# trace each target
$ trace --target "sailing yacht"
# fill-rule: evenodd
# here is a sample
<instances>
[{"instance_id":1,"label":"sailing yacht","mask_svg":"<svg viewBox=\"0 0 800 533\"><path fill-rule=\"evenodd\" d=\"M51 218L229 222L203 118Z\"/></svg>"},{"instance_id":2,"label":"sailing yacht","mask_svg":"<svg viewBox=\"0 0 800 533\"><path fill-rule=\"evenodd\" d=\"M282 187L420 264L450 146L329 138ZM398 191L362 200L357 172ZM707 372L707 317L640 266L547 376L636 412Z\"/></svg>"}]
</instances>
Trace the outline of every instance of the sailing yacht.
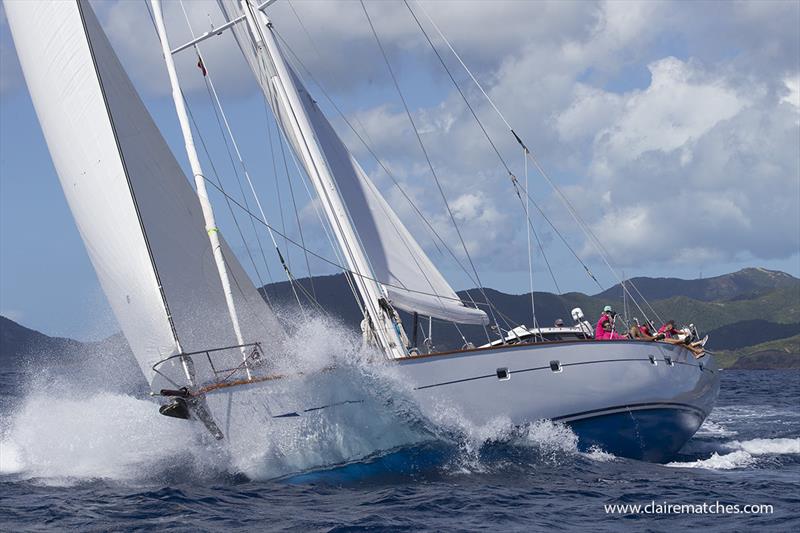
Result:
<instances>
[{"instance_id":1,"label":"sailing yacht","mask_svg":"<svg viewBox=\"0 0 800 533\"><path fill-rule=\"evenodd\" d=\"M30 94L68 203L108 301L155 396L162 398L161 414L200 422L217 438L240 443L246 426L262 424L275 428L306 416L334 416L366 409L370 399L336 386L336 369L322 369L314 376L280 375L273 370L273 354L283 353L287 339L280 319L246 274L218 227L172 56L230 29L284 135L313 188L338 248L337 254L363 312L363 339L406 387L422 415L434 420L443 409L454 410L473 424L486 424L500 417L520 426L543 419L569 424L584 447L598 446L617 455L656 461L668 459L696 432L713 407L719 390L719 372L711 353L698 359L683 345L631 340L594 340L578 317L570 335L554 340L527 328L508 329L508 337L493 318L491 302L463 303L347 148L290 64L265 8L274 1L218 0L227 23L174 49L170 43L159 0L149 0L195 185L193 189L141 100L87 0L5 2L5 10ZM470 342L458 350L441 352L416 346L404 329L399 310L420 318L489 327L500 338L476 349ZM303 398L290 394L295 379L319 380ZM267 225L263 211L255 217Z\"/></svg>"}]
</instances>

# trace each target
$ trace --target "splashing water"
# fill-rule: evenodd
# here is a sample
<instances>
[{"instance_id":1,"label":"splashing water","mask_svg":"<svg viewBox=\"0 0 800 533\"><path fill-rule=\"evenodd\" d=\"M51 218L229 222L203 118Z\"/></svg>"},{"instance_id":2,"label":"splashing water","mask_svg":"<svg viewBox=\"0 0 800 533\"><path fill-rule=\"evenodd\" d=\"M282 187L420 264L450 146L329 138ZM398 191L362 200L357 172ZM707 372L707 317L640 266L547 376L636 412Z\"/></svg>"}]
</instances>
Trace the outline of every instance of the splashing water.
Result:
<instances>
[{"instance_id":1,"label":"splashing water","mask_svg":"<svg viewBox=\"0 0 800 533\"><path fill-rule=\"evenodd\" d=\"M53 365L49 367L29 365L25 393L4 418L0 431L0 473L25 478L37 478L51 484L74 483L98 478L136 483L175 478L217 478L241 474L250 479L271 479L349 463L404 448L438 441L448 449L442 469L446 472L482 472L504 466L503 449L512 448L524 456L524 462L554 463L577 454L577 437L564 425L543 421L516 428L502 416L483 426L473 426L455 407L443 405L432 419L423 418L411 397L409 388L393 373L393 367L360 346L360 339L329 320L317 318L305 323L302 333L286 344L288 350L274 359L275 372L305 376L273 388L252 388L239 391L231 405L243 413L222 429L227 438L220 442L212 440L201 425L161 416L133 364L127 366L119 361L123 348L95 350L80 357L75 366ZM342 399L361 398L357 408L344 405L304 416L273 418L275 414L331 396ZM219 395L214 401L223 405L228 395Z\"/></svg>"},{"instance_id":2,"label":"splashing water","mask_svg":"<svg viewBox=\"0 0 800 533\"><path fill-rule=\"evenodd\" d=\"M395 410L380 409L395 392L393 382L382 377L380 365L365 365L366 357L351 334L321 318L305 324L303 337L288 344L292 348L274 362L277 372L313 374L336 364L337 370L321 381L310 379L292 382L296 389L286 394L292 398L315 397L321 387L336 387L341 395L369 396L377 400L371 409L331 410L323 416L309 416L297 421L285 418L260 425L257 415L225 429L229 437L218 443L212 440L201 425L159 415L157 403L145 395L141 376L132 371L125 383L120 383L118 356L126 351L121 347L81 355L74 366L65 364L56 357L38 357L33 360L49 360L50 366L28 364L24 395L5 413L0 428L0 473L30 478L44 478L55 484L97 478L131 481L144 481L162 475L176 464L185 475L208 477L242 473L254 479L270 478L321 466L343 463L378 451L427 439L419 424L413 427ZM258 391L243 391L239 403L265 404Z\"/></svg>"}]
</instances>

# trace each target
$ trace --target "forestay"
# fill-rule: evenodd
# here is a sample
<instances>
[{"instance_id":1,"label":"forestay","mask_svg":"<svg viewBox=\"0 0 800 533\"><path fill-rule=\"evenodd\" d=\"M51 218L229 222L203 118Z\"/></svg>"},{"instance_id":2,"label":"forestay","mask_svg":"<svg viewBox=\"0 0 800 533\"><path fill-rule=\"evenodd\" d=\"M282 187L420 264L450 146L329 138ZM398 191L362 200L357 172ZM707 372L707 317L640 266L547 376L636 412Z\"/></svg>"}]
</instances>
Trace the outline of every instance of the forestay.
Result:
<instances>
[{"instance_id":1,"label":"forestay","mask_svg":"<svg viewBox=\"0 0 800 533\"><path fill-rule=\"evenodd\" d=\"M141 368L155 391L168 384L151 371L152 364L172 355L236 344L197 196L143 104L87 2L78 1L6 2L5 9L24 75L67 201L105 294ZM281 339L277 321L223 240L222 247L232 277L236 302L242 319L245 342L274 342ZM186 374L179 363L162 368L169 378L179 384L187 384ZM204 358L197 357L194 364L201 382L212 378ZM226 355L233 366L241 361L240 353L233 351Z\"/></svg>"},{"instance_id":2,"label":"forestay","mask_svg":"<svg viewBox=\"0 0 800 533\"><path fill-rule=\"evenodd\" d=\"M407 229L353 156L348 150L296 74L287 65L291 80L281 80L283 84L293 84L311 124L316 140L346 208L359 242L351 244L362 248L369 261L372 273L359 273L372 276L383 285L392 304L398 308L458 323L481 324L489 323L484 311L465 306ZM280 98L276 98L270 80L278 75L270 61L261 61L248 34L247 24L241 24L233 28L239 45L274 112L284 124L294 111L288 108ZM237 0L218 0L228 19L237 17L243 13ZM300 154L299 140L288 127L284 129L296 153ZM312 169L305 169L311 175Z\"/></svg>"}]
</instances>

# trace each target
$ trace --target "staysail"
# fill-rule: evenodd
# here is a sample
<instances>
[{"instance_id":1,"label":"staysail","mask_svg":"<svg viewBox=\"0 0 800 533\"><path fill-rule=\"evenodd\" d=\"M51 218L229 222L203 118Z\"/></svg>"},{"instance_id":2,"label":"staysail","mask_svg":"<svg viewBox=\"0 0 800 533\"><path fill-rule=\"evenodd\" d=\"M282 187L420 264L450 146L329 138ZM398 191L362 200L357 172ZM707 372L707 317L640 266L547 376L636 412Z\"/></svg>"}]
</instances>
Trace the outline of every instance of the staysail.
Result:
<instances>
[{"instance_id":1,"label":"staysail","mask_svg":"<svg viewBox=\"0 0 800 533\"><path fill-rule=\"evenodd\" d=\"M298 95L304 114L308 117L315 141L335 182L338 195L345 205L358 242L347 244L360 247L368 259L370 271L355 273L364 276L373 276L384 288L393 306L404 310L459 323L488 324L488 317L483 311L465 306L451 287L404 225L342 141L298 77L286 63L277 42L268 29L266 37L272 40L272 46L265 47L264 53L272 60L264 61L255 47L247 25L242 24L233 28L238 43L275 113L285 125L296 112L286 98L280 98L280 88L273 83L278 76L283 87L290 87ZM240 0L219 0L221 8L229 19L239 17L243 11ZM303 140L294 135L291 128L283 126L295 152L301 154ZM289 75L281 77L275 61L281 61ZM314 172L303 158L299 157L310 176ZM321 197L329 192L317 190Z\"/></svg>"},{"instance_id":2,"label":"staysail","mask_svg":"<svg viewBox=\"0 0 800 533\"><path fill-rule=\"evenodd\" d=\"M235 339L197 197L134 88L87 1L5 2L5 9L23 72L64 193L104 292L140 366L155 391L168 384L151 370L156 362L173 355L235 345ZM236 303L241 316L245 342L273 342L282 338L277 321L224 241L221 247L234 282ZM177 361L160 369L174 383L187 384L185 369ZM211 372L204 357L193 359L199 379L207 379ZM235 351L225 355L233 362L242 362Z\"/></svg>"}]
</instances>

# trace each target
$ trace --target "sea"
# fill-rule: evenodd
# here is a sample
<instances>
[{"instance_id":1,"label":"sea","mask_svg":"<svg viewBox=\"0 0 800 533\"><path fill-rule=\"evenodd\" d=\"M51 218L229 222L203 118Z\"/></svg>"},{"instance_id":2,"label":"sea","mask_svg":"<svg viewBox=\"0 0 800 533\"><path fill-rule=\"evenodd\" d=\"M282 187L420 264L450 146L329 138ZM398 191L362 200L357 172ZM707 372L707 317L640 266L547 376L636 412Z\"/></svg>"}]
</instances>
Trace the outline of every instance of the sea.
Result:
<instances>
[{"instance_id":1,"label":"sea","mask_svg":"<svg viewBox=\"0 0 800 533\"><path fill-rule=\"evenodd\" d=\"M582 450L570 428L544 420L517 428L500 419L484 427L416 419L402 402L383 402L370 419L324 425L308 424L292 431L262 431L245 449L229 450L186 421L160 416L137 375L94 355L67 366L56 357L38 357L0 369L0 531L389 531L574 531L670 531L697 526L705 531L800 531L800 370L723 370L719 400L710 417L676 457L662 464L620 458L600 449ZM353 441L359 442L359 457L347 457ZM316 358L332 345L319 342ZM375 386L369 379L359 379L363 387Z\"/></svg>"}]
</instances>

